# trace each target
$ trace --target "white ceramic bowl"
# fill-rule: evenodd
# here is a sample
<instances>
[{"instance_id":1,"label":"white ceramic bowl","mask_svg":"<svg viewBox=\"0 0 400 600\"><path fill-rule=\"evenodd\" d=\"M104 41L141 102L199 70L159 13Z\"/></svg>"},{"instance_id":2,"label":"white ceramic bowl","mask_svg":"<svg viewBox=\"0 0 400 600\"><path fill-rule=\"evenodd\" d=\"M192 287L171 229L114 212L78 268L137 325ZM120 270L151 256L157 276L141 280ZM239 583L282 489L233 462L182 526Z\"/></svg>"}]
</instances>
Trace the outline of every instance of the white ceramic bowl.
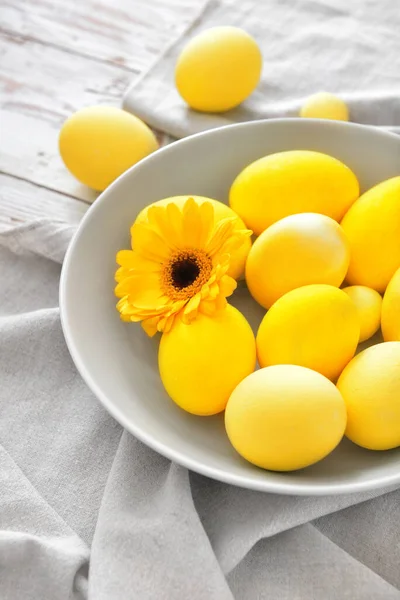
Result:
<instances>
[{"instance_id":1,"label":"white ceramic bowl","mask_svg":"<svg viewBox=\"0 0 400 600\"><path fill-rule=\"evenodd\" d=\"M247 164L267 154L294 149L305 149L325 152L343 161L357 174L363 190L400 172L400 137L373 128L340 122L299 119L285 119L245 123L212 130L184 139L158 151L127 171L102 194L86 214L70 246L64 263L60 287L60 302L63 330L72 357L83 378L112 416L136 437L163 455L197 472L234 485L275 493L317 495L344 493L381 487L400 482L400 449L381 453L364 450L344 440L330 456L314 466L292 473L266 472L244 461L231 447L225 434L222 417L194 417L179 409L164 392L157 370L157 339L149 339L138 325L121 323L115 308L114 286L115 254L119 249L130 247L129 228L139 211L148 204L161 198L177 195L203 195L227 202L229 187L235 177ZM233 301L257 325L263 314L261 308L257 311L244 290L236 295Z\"/></svg>"}]
</instances>

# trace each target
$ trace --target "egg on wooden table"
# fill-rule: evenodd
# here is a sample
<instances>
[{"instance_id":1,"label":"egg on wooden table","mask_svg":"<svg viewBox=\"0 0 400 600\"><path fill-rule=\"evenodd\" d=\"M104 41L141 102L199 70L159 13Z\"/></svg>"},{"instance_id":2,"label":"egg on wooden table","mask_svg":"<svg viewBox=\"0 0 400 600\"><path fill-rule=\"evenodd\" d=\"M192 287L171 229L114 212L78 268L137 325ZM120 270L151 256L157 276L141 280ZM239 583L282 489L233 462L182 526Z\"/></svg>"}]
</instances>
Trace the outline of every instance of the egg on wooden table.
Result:
<instances>
[{"instance_id":1,"label":"egg on wooden table","mask_svg":"<svg viewBox=\"0 0 400 600\"><path fill-rule=\"evenodd\" d=\"M93 106L81 109L68 118L62 127L59 137L59 148L61 156L68 170L82 183L98 191L102 191L120 175L150 153L158 149L158 143L153 133L146 124L133 115L119 108L104 106Z\"/></svg>"}]
</instances>

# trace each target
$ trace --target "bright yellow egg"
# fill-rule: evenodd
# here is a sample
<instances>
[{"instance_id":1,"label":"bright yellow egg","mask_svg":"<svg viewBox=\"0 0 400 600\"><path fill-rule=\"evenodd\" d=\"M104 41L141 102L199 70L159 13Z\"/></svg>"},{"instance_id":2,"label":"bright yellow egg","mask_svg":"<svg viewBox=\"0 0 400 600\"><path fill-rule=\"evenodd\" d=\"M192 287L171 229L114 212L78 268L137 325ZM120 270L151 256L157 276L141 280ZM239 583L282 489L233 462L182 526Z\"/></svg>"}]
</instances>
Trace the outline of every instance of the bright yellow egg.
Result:
<instances>
[{"instance_id":1,"label":"bright yellow egg","mask_svg":"<svg viewBox=\"0 0 400 600\"><path fill-rule=\"evenodd\" d=\"M381 324L383 337L385 341L400 341L400 267L395 273L390 281L383 298L382 309Z\"/></svg>"},{"instance_id":2,"label":"bright yellow egg","mask_svg":"<svg viewBox=\"0 0 400 600\"><path fill-rule=\"evenodd\" d=\"M255 89L259 81L262 68L262 56L256 41L245 31L236 27L222 26L208 29L200 33L189 42L182 51L176 64L175 77L176 86L179 93L191 108L205 112L221 112L229 110L235 107L245 100Z\"/></svg>"},{"instance_id":3,"label":"bright yellow egg","mask_svg":"<svg viewBox=\"0 0 400 600\"><path fill-rule=\"evenodd\" d=\"M307 118L315 118L336 120L349 121L349 111L345 102L338 97L330 93L321 92L312 95L305 101L300 111L300 116Z\"/></svg>"},{"instance_id":4,"label":"bright yellow egg","mask_svg":"<svg viewBox=\"0 0 400 600\"><path fill-rule=\"evenodd\" d=\"M339 224L329 217L315 213L303 213L286 217L273 224L258 237L250 250L246 266L246 281L250 292L257 302L266 308L271 307L273 303L286 293L299 287L311 284L327 284L339 287L344 280L350 259L349 248L345 235Z\"/></svg>"},{"instance_id":5,"label":"bright yellow egg","mask_svg":"<svg viewBox=\"0 0 400 600\"><path fill-rule=\"evenodd\" d=\"M346 436L360 446L373 450L387 450L400 446L400 341L382 343L368 348L359 354L347 365L339 379L337 386L346 403L348 417Z\"/></svg>"},{"instance_id":6,"label":"bright yellow egg","mask_svg":"<svg viewBox=\"0 0 400 600\"><path fill-rule=\"evenodd\" d=\"M245 378L234 390L227 404L225 415L225 426L230 441L239 454L248 461L262 468L277 471L286 471L300 469L310 465L324 458L337 446L343 436L346 425L346 409L342 396L332 382L315 371L302 367L290 365L276 365L259 370Z\"/></svg>"},{"instance_id":7,"label":"bright yellow egg","mask_svg":"<svg viewBox=\"0 0 400 600\"><path fill-rule=\"evenodd\" d=\"M103 106L94 106L81 109L69 117L62 127L59 137L59 148L61 156L68 170L82 183L98 191L102 191L121 174L140 160L158 148L158 143L152 131L139 119L133 115L118 108Z\"/></svg>"},{"instance_id":8,"label":"bright yellow egg","mask_svg":"<svg viewBox=\"0 0 400 600\"><path fill-rule=\"evenodd\" d=\"M277 364L290 364L302 366L315 370L332 380L336 379L354 354L359 340L360 328L357 311L352 301L342 290L329 285L315 284L293 290L284 295L272 306L263 319L257 334L257 353L260 366L264 367Z\"/></svg>"},{"instance_id":9,"label":"bright yellow egg","mask_svg":"<svg viewBox=\"0 0 400 600\"><path fill-rule=\"evenodd\" d=\"M226 218L236 218L236 229L247 229L244 223L229 206L217 200L206 197L193 195L194 196L185 196L177 196L162 199L144 208L139 214L135 222L144 222L147 218L147 213L149 206L164 206L170 203L174 203L181 208L189 197L194 198L197 203L201 204L205 202L211 202L214 208L214 220L215 224ZM251 247L251 238L246 238L241 246L232 253L230 264L227 274L236 279L238 279L243 275L245 267L247 256Z\"/></svg>"},{"instance_id":10,"label":"bright yellow egg","mask_svg":"<svg viewBox=\"0 0 400 600\"><path fill-rule=\"evenodd\" d=\"M358 313L360 325L360 342L366 341L374 335L378 330L380 326L381 318L382 298L379 293L372 289L364 286L351 286L343 288L343 290L349 297L355 305Z\"/></svg>"},{"instance_id":11,"label":"bright yellow egg","mask_svg":"<svg viewBox=\"0 0 400 600\"><path fill-rule=\"evenodd\" d=\"M230 206L258 236L268 227L280 219L293 214L314 212L327 215L337 221L341 219L359 195L359 186L356 176L348 167L333 157L317 152L301 150L295 150L268 155L248 165L237 177L231 186L229 200Z\"/></svg>"},{"instance_id":12,"label":"bright yellow egg","mask_svg":"<svg viewBox=\"0 0 400 600\"><path fill-rule=\"evenodd\" d=\"M370 287L379 292L383 293L395 271L400 267L400 176L385 181L377 185L365 193L357 200L344 217L341 224L350 243L351 257L349 269L346 279L350 284Z\"/></svg>"},{"instance_id":13,"label":"bright yellow egg","mask_svg":"<svg viewBox=\"0 0 400 600\"><path fill-rule=\"evenodd\" d=\"M237 384L255 369L256 358L255 339L249 324L241 313L229 304L226 309L211 317L200 314L190 325L185 325L179 318L169 333L163 335L160 343L158 360L161 379L168 394L182 409L197 415L213 415L224 410L230 395Z\"/></svg>"}]
</instances>

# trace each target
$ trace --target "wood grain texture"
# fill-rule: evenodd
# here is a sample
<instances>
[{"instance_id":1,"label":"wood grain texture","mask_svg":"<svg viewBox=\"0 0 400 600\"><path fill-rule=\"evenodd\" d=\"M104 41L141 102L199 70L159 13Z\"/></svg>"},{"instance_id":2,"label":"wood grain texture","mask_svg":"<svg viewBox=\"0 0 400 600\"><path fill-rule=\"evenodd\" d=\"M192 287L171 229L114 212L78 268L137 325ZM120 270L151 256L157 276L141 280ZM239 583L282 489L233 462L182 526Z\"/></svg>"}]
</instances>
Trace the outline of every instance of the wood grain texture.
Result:
<instances>
[{"instance_id":1,"label":"wood grain texture","mask_svg":"<svg viewBox=\"0 0 400 600\"><path fill-rule=\"evenodd\" d=\"M3 174L0 189L0 221L4 224L49 215L72 221L84 212L79 201L75 213L71 208L74 199L92 202L98 196L95 192L77 182L64 167L58 152L58 134L63 121L76 110L85 106L100 104L120 106L123 93L137 75L149 67L165 46L175 39L192 20L200 5L197 0L134 0L99 0L66 2L62 0L2 0L0 11L0 170ZM158 134L161 145L169 140L162 134ZM15 183L15 193L11 192Z\"/></svg>"},{"instance_id":2,"label":"wood grain texture","mask_svg":"<svg viewBox=\"0 0 400 600\"><path fill-rule=\"evenodd\" d=\"M148 67L152 61L172 39L178 35L190 23L202 3L197 0L129 0L77 0L73 1L57 0L2 0L1 28L40 41L46 44L63 48L79 54L118 65L137 73Z\"/></svg>"},{"instance_id":3,"label":"wood grain texture","mask_svg":"<svg viewBox=\"0 0 400 600\"><path fill-rule=\"evenodd\" d=\"M2 34L0 38L0 51L2 58L0 65L0 88L2 99L0 116L3 141L0 153L0 170L49 188L90 202L97 196L93 191L79 184L65 169L58 152L58 136L61 125L67 117L81 107L96 104L119 105L124 90L131 80L131 74L115 66L70 54L65 51L12 35Z\"/></svg>"},{"instance_id":4,"label":"wood grain texture","mask_svg":"<svg viewBox=\"0 0 400 600\"><path fill-rule=\"evenodd\" d=\"M73 224L77 224L85 213L89 206L85 203L68 197L62 194L56 193L31 183L17 179L8 175L0 174L0 187L1 191L0 206L0 227L5 228L40 218L49 218Z\"/></svg>"}]
</instances>

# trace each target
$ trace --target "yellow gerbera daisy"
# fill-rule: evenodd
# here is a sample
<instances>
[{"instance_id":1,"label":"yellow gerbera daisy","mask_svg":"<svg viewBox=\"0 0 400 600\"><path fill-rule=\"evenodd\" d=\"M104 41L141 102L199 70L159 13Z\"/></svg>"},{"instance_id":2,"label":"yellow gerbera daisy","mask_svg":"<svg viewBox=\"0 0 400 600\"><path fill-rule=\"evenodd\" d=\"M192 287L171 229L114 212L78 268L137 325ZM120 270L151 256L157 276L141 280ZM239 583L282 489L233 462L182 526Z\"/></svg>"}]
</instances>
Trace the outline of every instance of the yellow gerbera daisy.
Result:
<instances>
[{"instance_id":1,"label":"yellow gerbera daisy","mask_svg":"<svg viewBox=\"0 0 400 600\"><path fill-rule=\"evenodd\" d=\"M199 205L190 197L180 209L174 202L164 206L153 206L148 209L147 223L135 223L132 228L132 250L122 250L117 255L117 262L120 266L116 273L116 296L120 298L117 307L123 321L141 322L148 335L153 336L157 331L168 332L172 326L175 318L179 315L186 324L196 318L198 312L212 314L226 306L226 297L232 294L236 287L236 281L226 274L230 261L231 252L239 247L252 232L248 230L235 230L236 218L226 218L215 225L213 205L207 201Z\"/></svg>"}]
</instances>

